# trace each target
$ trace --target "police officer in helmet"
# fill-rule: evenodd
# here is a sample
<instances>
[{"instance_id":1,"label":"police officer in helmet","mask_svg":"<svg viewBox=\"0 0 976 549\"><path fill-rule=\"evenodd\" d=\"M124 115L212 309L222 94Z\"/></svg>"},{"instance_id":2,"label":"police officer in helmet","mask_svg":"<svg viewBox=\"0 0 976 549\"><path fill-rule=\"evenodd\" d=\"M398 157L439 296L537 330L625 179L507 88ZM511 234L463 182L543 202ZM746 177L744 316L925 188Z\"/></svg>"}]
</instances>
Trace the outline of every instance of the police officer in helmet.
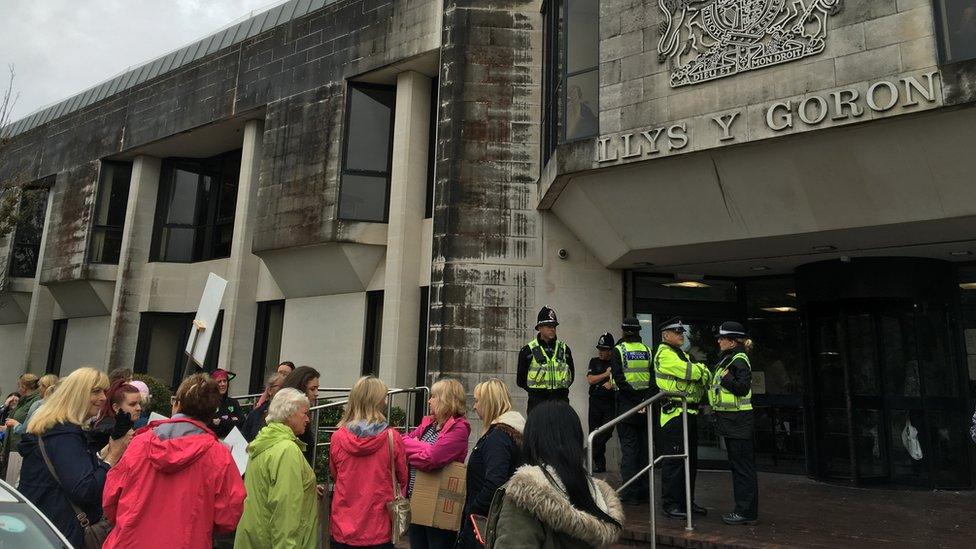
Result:
<instances>
[{"instance_id":1,"label":"police officer in helmet","mask_svg":"<svg viewBox=\"0 0 976 549\"><path fill-rule=\"evenodd\" d=\"M618 414L628 411L651 397L653 393L653 384L651 380L651 351L642 341L640 334L641 328L639 321L634 317L624 319L621 327L623 335L611 354L610 358L613 381L618 388L617 401L617 410ZM621 421L617 426L618 437L621 445L621 475L624 481L628 480L648 465L647 413L646 409L641 412ZM649 500L649 478L646 474L621 492L621 501L626 504L640 504Z\"/></svg>"},{"instance_id":2,"label":"police officer in helmet","mask_svg":"<svg viewBox=\"0 0 976 549\"><path fill-rule=\"evenodd\" d=\"M531 412L536 405L547 400L560 400L569 403L568 391L574 380L575 375L573 358L569 347L557 338L556 329L558 323L555 311L546 305L538 313L536 329L538 335L520 350L517 367L517 385L528 392L527 414Z\"/></svg>"},{"instance_id":3,"label":"police officer in helmet","mask_svg":"<svg viewBox=\"0 0 976 549\"><path fill-rule=\"evenodd\" d=\"M752 347L752 341L748 339L742 323L728 321L721 324L716 336L721 353L719 360L713 371L708 395L711 408L716 418L716 431L720 436L724 436L732 474L735 505L734 511L722 517L725 524L736 525L755 524L758 518L758 486L753 441L754 421L751 400L751 366L748 354Z\"/></svg>"},{"instance_id":4,"label":"police officer in helmet","mask_svg":"<svg viewBox=\"0 0 976 549\"><path fill-rule=\"evenodd\" d=\"M653 359L654 374L657 387L664 392L684 394L688 399L688 423L690 478L692 513L706 515L708 510L694 503L695 484L697 468L697 421L698 405L704 400L711 373L704 364L692 362L691 358L682 349L686 336L686 328L681 319L674 317L661 324L662 341L658 346ZM684 460L670 459L662 463L662 500L664 513L670 518L686 519ZM664 400L660 414L662 448L661 454L683 454L683 427L681 417L682 404L679 398Z\"/></svg>"},{"instance_id":5,"label":"police officer in helmet","mask_svg":"<svg viewBox=\"0 0 976 549\"><path fill-rule=\"evenodd\" d=\"M601 335L598 339L596 345L598 356L591 358L586 378L589 385L589 399L588 420L589 432L592 432L605 424L616 416L615 405L615 393L616 389L611 374L610 354L615 342L613 335L608 332ZM612 437L612 428L594 438L593 453L593 472L605 472L606 468L605 454L607 441Z\"/></svg>"}]
</instances>

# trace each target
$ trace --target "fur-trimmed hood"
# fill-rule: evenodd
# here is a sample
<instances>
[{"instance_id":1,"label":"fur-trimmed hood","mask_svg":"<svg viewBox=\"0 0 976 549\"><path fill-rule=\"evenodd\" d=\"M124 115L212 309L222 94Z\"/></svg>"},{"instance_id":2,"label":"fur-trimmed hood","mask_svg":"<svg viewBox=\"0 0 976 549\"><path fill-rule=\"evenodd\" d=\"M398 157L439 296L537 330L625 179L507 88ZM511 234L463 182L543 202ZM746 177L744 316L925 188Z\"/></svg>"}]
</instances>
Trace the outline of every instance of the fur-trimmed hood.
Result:
<instances>
[{"instance_id":1,"label":"fur-trimmed hood","mask_svg":"<svg viewBox=\"0 0 976 549\"><path fill-rule=\"evenodd\" d=\"M539 466L525 465L518 468L506 486L504 496L554 530L597 547L612 544L617 540L621 532L621 527L605 522L590 514L573 507L569 500L561 483L553 470L549 469L550 476L556 481L555 486ZM591 479L591 491L598 506L623 525L624 513L619 498L614 490L604 481L597 479Z\"/></svg>"}]
</instances>

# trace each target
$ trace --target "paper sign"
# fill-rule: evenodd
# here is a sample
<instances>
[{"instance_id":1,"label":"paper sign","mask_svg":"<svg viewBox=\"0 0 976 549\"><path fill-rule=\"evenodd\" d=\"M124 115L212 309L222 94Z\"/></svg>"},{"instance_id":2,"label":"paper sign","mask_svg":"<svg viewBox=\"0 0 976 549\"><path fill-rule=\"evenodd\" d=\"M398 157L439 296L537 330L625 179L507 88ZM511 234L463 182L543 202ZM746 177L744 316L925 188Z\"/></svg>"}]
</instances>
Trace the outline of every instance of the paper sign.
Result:
<instances>
[{"instance_id":1,"label":"paper sign","mask_svg":"<svg viewBox=\"0 0 976 549\"><path fill-rule=\"evenodd\" d=\"M195 363L202 367L206 358L210 343L214 334L214 330L225 290L228 281L210 272L198 309L187 343L185 353L190 356ZM202 325L202 330L198 328Z\"/></svg>"},{"instance_id":2,"label":"paper sign","mask_svg":"<svg viewBox=\"0 0 976 549\"><path fill-rule=\"evenodd\" d=\"M248 461L248 455L246 450L248 442L238 428L234 427L231 431L222 441L229 449L242 477L245 472Z\"/></svg>"},{"instance_id":3,"label":"paper sign","mask_svg":"<svg viewBox=\"0 0 976 549\"><path fill-rule=\"evenodd\" d=\"M151 412L148 419L149 421L150 422L159 420L163 420L170 419L156 412Z\"/></svg>"}]
</instances>

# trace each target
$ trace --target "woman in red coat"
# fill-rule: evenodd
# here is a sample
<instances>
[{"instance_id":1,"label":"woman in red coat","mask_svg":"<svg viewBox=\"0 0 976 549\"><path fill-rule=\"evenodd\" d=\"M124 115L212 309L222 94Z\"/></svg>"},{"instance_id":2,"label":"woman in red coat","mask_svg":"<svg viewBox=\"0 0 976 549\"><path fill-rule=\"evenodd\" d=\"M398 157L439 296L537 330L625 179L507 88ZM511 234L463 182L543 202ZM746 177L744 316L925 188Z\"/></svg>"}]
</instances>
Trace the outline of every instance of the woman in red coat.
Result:
<instances>
[{"instance_id":1,"label":"woman in red coat","mask_svg":"<svg viewBox=\"0 0 976 549\"><path fill-rule=\"evenodd\" d=\"M331 533L333 549L343 549L349 547L365 547L381 549L393 549L391 523L386 505L394 498L392 469L395 473L402 494L406 494L408 476L403 443L400 434L390 428L384 415L387 386L376 377L363 377L353 386L338 430L331 436L329 468L335 483L331 512ZM391 438L393 462L391 466Z\"/></svg>"},{"instance_id":2,"label":"woman in red coat","mask_svg":"<svg viewBox=\"0 0 976 549\"><path fill-rule=\"evenodd\" d=\"M108 473L102 500L105 518L115 526L103 546L107 549L115 547L166 548L211 546L213 532L228 533L235 529L242 514L245 489L238 469L228 449L221 444L209 427L221 398L216 381L203 373L185 379L177 391L171 419L152 422L136 434L122 458Z\"/></svg>"},{"instance_id":3,"label":"woman in red coat","mask_svg":"<svg viewBox=\"0 0 976 549\"><path fill-rule=\"evenodd\" d=\"M422 419L420 426L405 436L403 441L410 470L408 497L413 492L417 471L437 471L453 462L463 463L467 455L470 426L465 417L466 399L464 388L457 379L445 378L435 383L431 388L429 403L430 414ZM458 532L423 525L411 524L409 533L411 549L453 549Z\"/></svg>"}]
</instances>

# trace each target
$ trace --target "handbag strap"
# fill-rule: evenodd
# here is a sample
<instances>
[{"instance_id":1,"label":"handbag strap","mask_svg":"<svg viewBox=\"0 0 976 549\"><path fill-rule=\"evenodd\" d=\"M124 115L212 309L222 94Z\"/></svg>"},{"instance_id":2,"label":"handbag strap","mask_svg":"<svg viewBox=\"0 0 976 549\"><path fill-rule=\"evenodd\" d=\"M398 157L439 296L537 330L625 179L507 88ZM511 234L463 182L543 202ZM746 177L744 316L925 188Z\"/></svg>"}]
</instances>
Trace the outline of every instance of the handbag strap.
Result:
<instances>
[{"instance_id":1,"label":"handbag strap","mask_svg":"<svg viewBox=\"0 0 976 549\"><path fill-rule=\"evenodd\" d=\"M48 469L68 501L71 506L76 513L76 517L80 524L84 528L88 528L90 524L86 513L77 506L66 492L62 483L48 455L43 439L42 435L38 435L38 439L40 451Z\"/></svg>"},{"instance_id":2,"label":"handbag strap","mask_svg":"<svg viewBox=\"0 0 976 549\"><path fill-rule=\"evenodd\" d=\"M390 458L390 466L394 497L396 499L403 498L397 481L395 472L394 443L393 433L391 429L387 431L388 437L388 447Z\"/></svg>"}]
</instances>

